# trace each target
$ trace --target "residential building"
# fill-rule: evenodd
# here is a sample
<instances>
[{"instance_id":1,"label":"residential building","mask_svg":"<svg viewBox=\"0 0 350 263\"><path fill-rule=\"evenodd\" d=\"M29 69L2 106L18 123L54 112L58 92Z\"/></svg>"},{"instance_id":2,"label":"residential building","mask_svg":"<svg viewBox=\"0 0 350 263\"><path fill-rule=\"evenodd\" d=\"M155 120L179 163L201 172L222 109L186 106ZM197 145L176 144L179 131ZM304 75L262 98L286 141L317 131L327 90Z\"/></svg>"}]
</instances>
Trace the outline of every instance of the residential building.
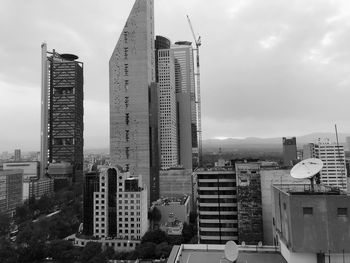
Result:
<instances>
[{"instance_id":1,"label":"residential building","mask_svg":"<svg viewBox=\"0 0 350 263\"><path fill-rule=\"evenodd\" d=\"M30 179L29 183L29 190L28 188L29 193L28 198L30 198L34 197L36 199L40 199L43 195L50 196L54 193L54 179L43 177L45 178L35 179Z\"/></svg>"},{"instance_id":2,"label":"residential building","mask_svg":"<svg viewBox=\"0 0 350 263\"><path fill-rule=\"evenodd\" d=\"M45 42L42 46L42 121L41 144L41 177L46 176L49 163L56 163L65 162L70 163L73 167L73 181L82 180L83 166L83 63L78 61L78 57L71 54L60 54L55 51L48 52Z\"/></svg>"},{"instance_id":3,"label":"residential building","mask_svg":"<svg viewBox=\"0 0 350 263\"><path fill-rule=\"evenodd\" d=\"M225 244L227 241L232 240L238 242L238 224L237 201L237 193L236 176L234 168L232 167L207 169L199 169L195 172L197 179L197 189L198 193L197 204L199 227L198 226L199 243L204 244Z\"/></svg>"},{"instance_id":4,"label":"residential building","mask_svg":"<svg viewBox=\"0 0 350 263\"><path fill-rule=\"evenodd\" d=\"M310 184L306 185L273 185L273 217L274 243L280 247L282 255L288 263L301 263L338 262L348 262L350 259L350 237L348 233L350 232L349 214L350 208L350 196L343 192L337 189L322 185L316 185L314 191L310 191Z\"/></svg>"},{"instance_id":5,"label":"residential building","mask_svg":"<svg viewBox=\"0 0 350 263\"><path fill-rule=\"evenodd\" d=\"M0 213L4 213L11 216L14 214L16 207L22 204L23 170L8 170L0 171Z\"/></svg>"},{"instance_id":6,"label":"residential building","mask_svg":"<svg viewBox=\"0 0 350 263\"><path fill-rule=\"evenodd\" d=\"M329 139L318 139L317 143L311 143L303 149L309 148L311 154L310 154L309 158L317 158L323 161L323 167L320 173L321 184L322 183L333 187L337 187L345 191L347 190L347 176L345 158L345 151L343 145L338 145L335 143L331 143Z\"/></svg>"},{"instance_id":7,"label":"residential building","mask_svg":"<svg viewBox=\"0 0 350 263\"><path fill-rule=\"evenodd\" d=\"M260 162L250 162L246 160L242 162L236 162L235 165L237 192L238 231L239 241L251 245L257 245L258 243L263 241L263 228L262 205L262 197L260 175Z\"/></svg>"},{"instance_id":8,"label":"residential building","mask_svg":"<svg viewBox=\"0 0 350 263\"><path fill-rule=\"evenodd\" d=\"M147 187L149 196L148 200L153 201L158 199L159 158L158 153L159 142L158 135L158 89L155 78L154 15L154 5L153 0L136 0L116 45L109 62L110 80L110 152L112 166L120 165L124 171L129 171L132 176L141 174L144 181Z\"/></svg>"},{"instance_id":9,"label":"residential building","mask_svg":"<svg viewBox=\"0 0 350 263\"><path fill-rule=\"evenodd\" d=\"M284 137L282 138L283 148L283 165L286 167L291 167L296 163L297 159L297 150L296 137L288 138Z\"/></svg>"}]
</instances>

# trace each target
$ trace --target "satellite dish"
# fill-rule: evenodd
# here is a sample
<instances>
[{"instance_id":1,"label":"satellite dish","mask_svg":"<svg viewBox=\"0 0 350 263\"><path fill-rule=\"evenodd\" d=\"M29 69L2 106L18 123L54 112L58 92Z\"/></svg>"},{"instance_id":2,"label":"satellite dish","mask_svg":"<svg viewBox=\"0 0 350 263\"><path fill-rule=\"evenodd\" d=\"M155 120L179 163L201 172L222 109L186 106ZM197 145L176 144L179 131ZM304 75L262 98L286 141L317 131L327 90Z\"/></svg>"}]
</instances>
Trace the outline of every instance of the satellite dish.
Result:
<instances>
[{"instance_id":1,"label":"satellite dish","mask_svg":"<svg viewBox=\"0 0 350 263\"><path fill-rule=\"evenodd\" d=\"M313 193L314 189L314 183L313 179L315 175L319 173L322 169L323 168L323 164L322 160L314 158L311 158L303 160L295 165L290 172L290 173L293 178L300 179L309 179L311 184L311 190Z\"/></svg>"},{"instance_id":2,"label":"satellite dish","mask_svg":"<svg viewBox=\"0 0 350 263\"><path fill-rule=\"evenodd\" d=\"M314 158L310 158L308 159L302 160L302 161L298 163L291 169L290 173L293 178L300 179L306 179L311 178L322 170L323 166L323 164L322 160Z\"/></svg>"},{"instance_id":3,"label":"satellite dish","mask_svg":"<svg viewBox=\"0 0 350 263\"><path fill-rule=\"evenodd\" d=\"M228 241L225 245L224 254L225 252L225 258L231 262L233 262L237 260L238 256L238 247L234 241Z\"/></svg>"}]
</instances>

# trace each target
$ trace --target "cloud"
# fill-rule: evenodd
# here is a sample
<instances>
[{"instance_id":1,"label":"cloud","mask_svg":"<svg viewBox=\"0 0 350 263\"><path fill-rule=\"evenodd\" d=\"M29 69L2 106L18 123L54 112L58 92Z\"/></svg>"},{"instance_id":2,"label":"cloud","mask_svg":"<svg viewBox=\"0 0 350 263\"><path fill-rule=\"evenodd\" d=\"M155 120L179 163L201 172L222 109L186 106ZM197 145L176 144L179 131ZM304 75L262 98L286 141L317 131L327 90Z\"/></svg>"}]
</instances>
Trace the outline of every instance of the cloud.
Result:
<instances>
[{"instance_id":1,"label":"cloud","mask_svg":"<svg viewBox=\"0 0 350 263\"><path fill-rule=\"evenodd\" d=\"M194 41L185 14L189 15L196 34L202 36L201 57L201 88L202 94L203 138L284 135L287 131L298 133L326 130L336 122L345 132L349 132L348 109L350 65L350 5L348 0L296 0L292 1L270 0L224 0L216 1L182 0L175 1L157 0L155 4L155 33L169 37L174 42L178 40ZM85 133L85 146L90 147L108 144L109 121L108 116L109 90L108 61L134 1L116 1L112 0L88 2L82 0L70 1L51 1L41 0L23 1L3 0L0 4L0 57L2 102L0 106L1 117L10 127L0 134L2 148L20 144L37 146L39 138L40 100L40 46L43 41L47 41L49 49L55 48L57 52L77 54L84 63ZM19 131L24 129L26 133L21 136Z\"/></svg>"}]
</instances>

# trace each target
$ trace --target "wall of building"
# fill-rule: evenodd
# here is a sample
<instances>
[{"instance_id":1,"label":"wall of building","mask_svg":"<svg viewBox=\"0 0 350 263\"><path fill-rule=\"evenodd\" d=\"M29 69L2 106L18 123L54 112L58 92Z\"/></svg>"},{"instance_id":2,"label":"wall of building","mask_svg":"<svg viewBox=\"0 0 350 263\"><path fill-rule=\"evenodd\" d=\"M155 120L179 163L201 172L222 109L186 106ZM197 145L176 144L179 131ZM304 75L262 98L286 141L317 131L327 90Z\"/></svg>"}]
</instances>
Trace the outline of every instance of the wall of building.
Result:
<instances>
[{"instance_id":1,"label":"wall of building","mask_svg":"<svg viewBox=\"0 0 350 263\"><path fill-rule=\"evenodd\" d=\"M263 241L263 232L262 209L261 189L260 174L260 163L236 163L235 165L237 182L237 200L238 222L238 232L239 242L243 241L247 244L251 245L258 244L258 242Z\"/></svg>"},{"instance_id":2,"label":"wall of building","mask_svg":"<svg viewBox=\"0 0 350 263\"><path fill-rule=\"evenodd\" d=\"M142 174L144 182L150 190L150 139L149 88L155 81L154 26L154 19L153 0L148 1L142 0L136 0L117 43L109 62L110 82L110 152L112 166L120 165L132 175L137 175Z\"/></svg>"},{"instance_id":3,"label":"wall of building","mask_svg":"<svg viewBox=\"0 0 350 263\"><path fill-rule=\"evenodd\" d=\"M184 194L192 196L192 185L191 180L192 174L192 170L186 169L171 169L169 170L160 170L159 182L160 190L159 188L160 193L160 197L183 197Z\"/></svg>"},{"instance_id":4,"label":"wall of building","mask_svg":"<svg viewBox=\"0 0 350 263\"><path fill-rule=\"evenodd\" d=\"M262 204L263 228L263 245L273 245L273 237L272 218L273 218L272 214L273 210L272 201L272 184L287 184L296 183L305 184L303 183L309 184L308 180L293 179L290 175L290 169L260 169L261 190Z\"/></svg>"},{"instance_id":5,"label":"wall of building","mask_svg":"<svg viewBox=\"0 0 350 263\"><path fill-rule=\"evenodd\" d=\"M350 210L350 196L342 194L289 194L274 187L274 193L275 221L277 232L287 245L292 252L306 252L315 253L331 251L331 253L342 253L343 250L346 254L350 252L350 226L349 222Z\"/></svg>"}]
</instances>

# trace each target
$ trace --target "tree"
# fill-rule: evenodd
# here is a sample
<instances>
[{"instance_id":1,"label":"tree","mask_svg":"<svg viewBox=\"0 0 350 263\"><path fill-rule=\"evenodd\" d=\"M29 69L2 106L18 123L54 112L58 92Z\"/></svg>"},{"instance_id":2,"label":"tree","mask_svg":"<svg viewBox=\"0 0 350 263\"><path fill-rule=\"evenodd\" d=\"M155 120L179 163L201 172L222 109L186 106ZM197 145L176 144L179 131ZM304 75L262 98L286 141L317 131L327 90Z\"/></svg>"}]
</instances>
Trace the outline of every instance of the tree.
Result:
<instances>
[{"instance_id":1,"label":"tree","mask_svg":"<svg viewBox=\"0 0 350 263\"><path fill-rule=\"evenodd\" d=\"M73 244L69 241L65 240L52 240L48 246L48 256L51 257L56 260L69 263L70 262L74 262L74 255L75 253Z\"/></svg>"},{"instance_id":2,"label":"tree","mask_svg":"<svg viewBox=\"0 0 350 263\"><path fill-rule=\"evenodd\" d=\"M19 224L23 222L29 218L30 216L30 212L28 207L26 203L24 205L16 207L15 218L16 223Z\"/></svg>"},{"instance_id":3,"label":"tree","mask_svg":"<svg viewBox=\"0 0 350 263\"><path fill-rule=\"evenodd\" d=\"M193 225L185 223L184 223L182 232L182 236L185 243L189 242L191 239L195 234Z\"/></svg>"},{"instance_id":4,"label":"tree","mask_svg":"<svg viewBox=\"0 0 350 263\"><path fill-rule=\"evenodd\" d=\"M0 258L2 263L14 263L18 262L18 257L16 251L13 247L9 241L4 238L0 238Z\"/></svg>"},{"instance_id":5,"label":"tree","mask_svg":"<svg viewBox=\"0 0 350 263\"><path fill-rule=\"evenodd\" d=\"M102 250L101 243L95 242L88 242L81 252L80 258L80 262L85 263L90 263L95 262L93 263L101 262L105 262L105 260L102 256ZM98 258L102 259L102 261L96 261L97 259Z\"/></svg>"},{"instance_id":6,"label":"tree","mask_svg":"<svg viewBox=\"0 0 350 263\"><path fill-rule=\"evenodd\" d=\"M141 243L140 245L136 247L136 250L140 258L145 259L151 259L155 258L155 252L156 244L152 242L144 242L146 243Z\"/></svg>"},{"instance_id":7,"label":"tree","mask_svg":"<svg viewBox=\"0 0 350 263\"><path fill-rule=\"evenodd\" d=\"M103 253L105 258L108 259L113 259L115 254L115 252L113 248L109 246L108 246Z\"/></svg>"},{"instance_id":8,"label":"tree","mask_svg":"<svg viewBox=\"0 0 350 263\"><path fill-rule=\"evenodd\" d=\"M155 249L155 257L158 258L167 258L169 255L173 247L166 242L161 242L163 243L158 244Z\"/></svg>"},{"instance_id":9,"label":"tree","mask_svg":"<svg viewBox=\"0 0 350 263\"><path fill-rule=\"evenodd\" d=\"M159 222L161 219L161 214L158 208L156 207L154 207L151 213L153 215L151 216L153 221L155 222Z\"/></svg>"},{"instance_id":10,"label":"tree","mask_svg":"<svg viewBox=\"0 0 350 263\"><path fill-rule=\"evenodd\" d=\"M153 230L146 232L144 236L142 237L141 242L142 243L148 242L152 242L156 244L159 244L163 242L166 242L168 238L167 234L164 231L160 230Z\"/></svg>"},{"instance_id":11,"label":"tree","mask_svg":"<svg viewBox=\"0 0 350 263\"><path fill-rule=\"evenodd\" d=\"M8 215L3 213L0 213L0 236L7 235L9 233L10 227L10 219Z\"/></svg>"}]
</instances>

